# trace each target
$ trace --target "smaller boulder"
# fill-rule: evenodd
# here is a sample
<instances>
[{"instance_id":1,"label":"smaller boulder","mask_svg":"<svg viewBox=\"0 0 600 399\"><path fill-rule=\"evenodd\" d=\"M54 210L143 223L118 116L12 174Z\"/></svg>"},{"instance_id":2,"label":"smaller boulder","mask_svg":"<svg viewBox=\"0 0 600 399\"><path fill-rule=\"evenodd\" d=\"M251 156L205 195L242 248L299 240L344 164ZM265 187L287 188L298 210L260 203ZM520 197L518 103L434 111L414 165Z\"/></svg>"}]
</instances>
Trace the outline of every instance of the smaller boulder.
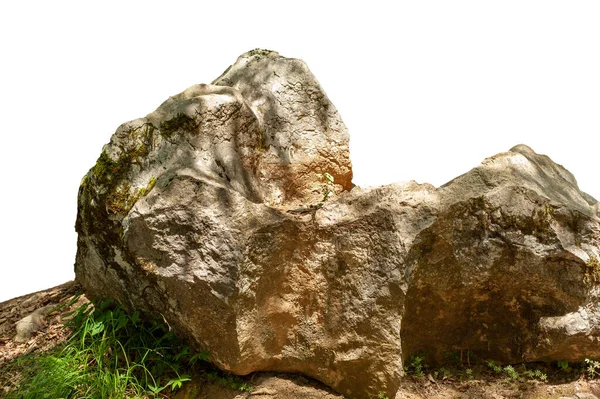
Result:
<instances>
[{"instance_id":1,"label":"smaller boulder","mask_svg":"<svg viewBox=\"0 0 600 399\"><path fill-rule=\"evenodd\" d=\"M32 334L40 329L43 324L45 316L57 305L55 304L51 304L38 309L31 313L27 316L23 318L16 323L16 329L17 333L13 340L18 343L22 343L26 342L30 339Z\"/></svg>"}]
</instances>

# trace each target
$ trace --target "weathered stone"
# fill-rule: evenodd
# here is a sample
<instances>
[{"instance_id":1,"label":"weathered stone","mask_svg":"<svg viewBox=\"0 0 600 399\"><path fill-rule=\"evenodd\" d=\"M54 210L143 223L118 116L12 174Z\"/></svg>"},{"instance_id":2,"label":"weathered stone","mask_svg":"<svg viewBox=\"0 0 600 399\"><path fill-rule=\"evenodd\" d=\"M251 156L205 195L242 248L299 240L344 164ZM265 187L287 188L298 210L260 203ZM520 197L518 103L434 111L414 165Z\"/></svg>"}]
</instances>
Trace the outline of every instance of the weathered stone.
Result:
<instances>
[{"instance_id":1,"label":"weathered stone","mask_svg":"<svg viewBox=\"0 0 600 399\"><path fill-rule=\"evenodd\" d=\"M438 189L441 204L434 223L420 233L407 258L407 268L413 271L407 295L402 334L404 353L416 353L423 350L430 362L442 363L454 354L472 353L503 362L536 361L545 359L562 360L583 360L583 353L569 349L571 337L560 331L559 321L549 321L597 302L596 278L586 278L586 262L598 253L600 238L599 220L594 215L588 196L581 194L571 174L545 156L535 154L530 148L520 145L506 152L487 159L478 167ZM585 344L590 335L578 336L580 349L589 349L586 356L600 356L600 347ZM547 346L550 334L554 337L550 350ZM571 356L561 356L571 350Z\"/></svg>"},{"instance_id":2,"label":"weathered stone","mask_svg":"<svg viewBox=\"0 0 600 399\"><path fill-rule=\"evenodd\" d=\"M16 343L22 343L28 341L31 337L33 333L38 331L41 327L45 317L56 305L48 305L36 310L20 320L16 324L16 331L17 333L13 339Z\"/></svg>"},{"instance_id":3,"label":"weathered stone","mask_svg":"<svg viewBox=\"0 0 600 399\"><path fill-rule=\"evenodd\" d=\"M600 224L597 201L580 191L573 176L560 165L522 145L487 159L478 167L439 188L410 182L365 189L352 187L347 135L341 119L304 63L264 51L247 52L212 85L196 85L169 99L147 117L121 125L81 184L78 203L76 275L89 294L113 297L129 307L164 317L176 332L211 354L211 360L221 368L243 375L258 370L297 372L319 379L349 397L369 398L381 392L393 398L403 371L403 360L423 350L429 364L442 363L453 353L505 362L545 360L579 360L600 355L598 313ZM333 177L334 185L318 175Z\"/></svg>"},{"instance_id":4,"label":"weathered stone","mask_svg":"<svg viewBox=\"0 0 600 399\"><path fill-rule=\"evenodd\" d=\"M328 99L317 81L303 61L279 56L275 51L255 50L243 55L219 77L212 84L231 87L239 91L257 118L260 126L261 145L264 149L260 164L259 178L264 189L264 202L271 205L296 200L300 202L315 201L324 196L320 189L315 189L315 173L330 173L339 187L348 191L352 186L352 177L347 130L334 106Z\"/></svg>"},{"instance_id":5,"label":"weathered stone","mask_svg":"<svg viewBox=\"0 0 600 399\"><path fill-rule=\"evenodd\" d=\"M597 396L591 393L578 393L574 396L578 399L598 399Z\"/></svg>"},{"instance_id":6,"label":"weathered stone","mask_svg":"<svg viewBox=\"0 0 600 399\"><path fill-rule=\"evenodd\" d=\"M578 393L576 394L568 397L564 396L559 397L559 399L598 399L597 396L591 393Z\"/></svg>"}]
</instances>

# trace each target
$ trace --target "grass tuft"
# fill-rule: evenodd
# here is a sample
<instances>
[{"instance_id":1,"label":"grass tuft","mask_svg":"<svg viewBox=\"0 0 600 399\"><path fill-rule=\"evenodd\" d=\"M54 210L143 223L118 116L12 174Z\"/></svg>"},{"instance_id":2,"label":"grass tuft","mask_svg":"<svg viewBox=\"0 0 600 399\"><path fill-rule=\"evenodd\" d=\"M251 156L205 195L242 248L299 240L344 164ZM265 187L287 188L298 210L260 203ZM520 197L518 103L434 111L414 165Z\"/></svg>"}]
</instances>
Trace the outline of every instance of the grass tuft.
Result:
<instances>
[{"instance_id":1,"label":"grass tuft","mask_svg":"<svg viewBox=\"0 0 600 399\"><path fill-rule=\"evenodd\" d=\"M20 388L7 392L8 399L51 398L113 399L132 398L162 398L167 397L191 379L189 375L199 363L207 360L208 353L194 353L162 324L143 321L137 311L130 315L110 301L103 301L95 304L88 303L74 311L68 325L73 331L65 345L46 353L32 353L19 359L13 366L14 381L12 385Z\"/></svg>"}]
</instances>

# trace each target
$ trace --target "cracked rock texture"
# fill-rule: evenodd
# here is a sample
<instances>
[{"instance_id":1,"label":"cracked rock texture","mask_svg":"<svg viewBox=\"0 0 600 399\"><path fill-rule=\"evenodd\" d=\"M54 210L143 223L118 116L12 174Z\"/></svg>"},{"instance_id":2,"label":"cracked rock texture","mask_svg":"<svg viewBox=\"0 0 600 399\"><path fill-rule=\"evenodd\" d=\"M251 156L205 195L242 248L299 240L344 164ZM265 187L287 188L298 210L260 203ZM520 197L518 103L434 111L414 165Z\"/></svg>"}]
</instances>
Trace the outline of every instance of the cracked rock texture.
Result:
<instances>
[{"instance_id":1,"label":"cracked rock texture","mask_svg":"<svg viewBox=\"0 0 600 399\"><path fill-rule=\"evenodd\" d=\"M169 99L150 115L121 125L81 184L78 201L76 276L90 296L114 297L124 305L166 319L176 332L211 354L211 360L221 368L241 375L260 370L298 372L318 379L351 398L372 398L381 392L394 397L406 358L423 350L429 364L441 364L454 354L467 353L504 363L546 360L582 361L584 357L600 357L598 289L600 282L600 221L597 201L579 190L574 177L561 166L523 145L484 160L481 165L439 188L410 182L365 189L353 187L347 133L338 113L304 63L263 49L246 53L211 85L196 85ZM335 179L332 186L316 175L327 173ZM324 192L335 193L323 203Z\"/></svg>"}]
</instances>

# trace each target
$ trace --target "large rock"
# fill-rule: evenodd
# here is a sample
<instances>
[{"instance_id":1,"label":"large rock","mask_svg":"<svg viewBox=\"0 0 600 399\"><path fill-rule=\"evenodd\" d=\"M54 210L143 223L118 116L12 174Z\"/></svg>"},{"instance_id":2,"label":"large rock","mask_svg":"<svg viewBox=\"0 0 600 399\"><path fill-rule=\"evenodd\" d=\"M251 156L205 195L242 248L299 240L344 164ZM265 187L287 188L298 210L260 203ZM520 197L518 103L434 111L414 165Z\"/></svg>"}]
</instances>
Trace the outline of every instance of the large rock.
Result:
<instances>
[{"instance_id":1,"label":"large rock","mask_svg":"<svg viewBox=\"0 0 600 399\"><path fill-rule=\"evenodd\" d=\"M521 145L487 159L478 167L437 189L440 206L432 224L420 232L406 259L405 267L411 278L406 294L402 334L403 350L407 353L416 353L422 349L431 362L441 363L457 354L473 353L477 356L509 363L526 361L557 360L581 361L586 357L600 356L599 336L598 324L591 322L589 328L575 333L566 326L573 315L594 307L598 300L599 268L593 265L600 249L600 220L594 209L597 201L580 191L573 176L546 156L536 154L527 146Z\"/></svg>"},{"instance_id":2,"label":"large rock","mask_svg":"<svg viewBox=\"0 0 600 399\"><path fill-rule=\"evenodd\" d=\"M164 317L175 331L209 353L214 364L240 375L259 370L298 372L314 377L353 398L371 398L381 392L392 398L398 388L404 359L423 350L429 364L442 363L458 352L503 362L547 360L581 360L585 357L600 357L598 304L600 229L597 201L580 191L571 173L523 145L485 160L480 166L439 188L410 182L369 189L352 188L347 133L339 115L303 62L262 50L246 53L211 85L196 85L164 102L153 114L120 126L81 185L78 204L76 276L90 294L113 297L126 306Z\"/></svg>"}]
</instances>

